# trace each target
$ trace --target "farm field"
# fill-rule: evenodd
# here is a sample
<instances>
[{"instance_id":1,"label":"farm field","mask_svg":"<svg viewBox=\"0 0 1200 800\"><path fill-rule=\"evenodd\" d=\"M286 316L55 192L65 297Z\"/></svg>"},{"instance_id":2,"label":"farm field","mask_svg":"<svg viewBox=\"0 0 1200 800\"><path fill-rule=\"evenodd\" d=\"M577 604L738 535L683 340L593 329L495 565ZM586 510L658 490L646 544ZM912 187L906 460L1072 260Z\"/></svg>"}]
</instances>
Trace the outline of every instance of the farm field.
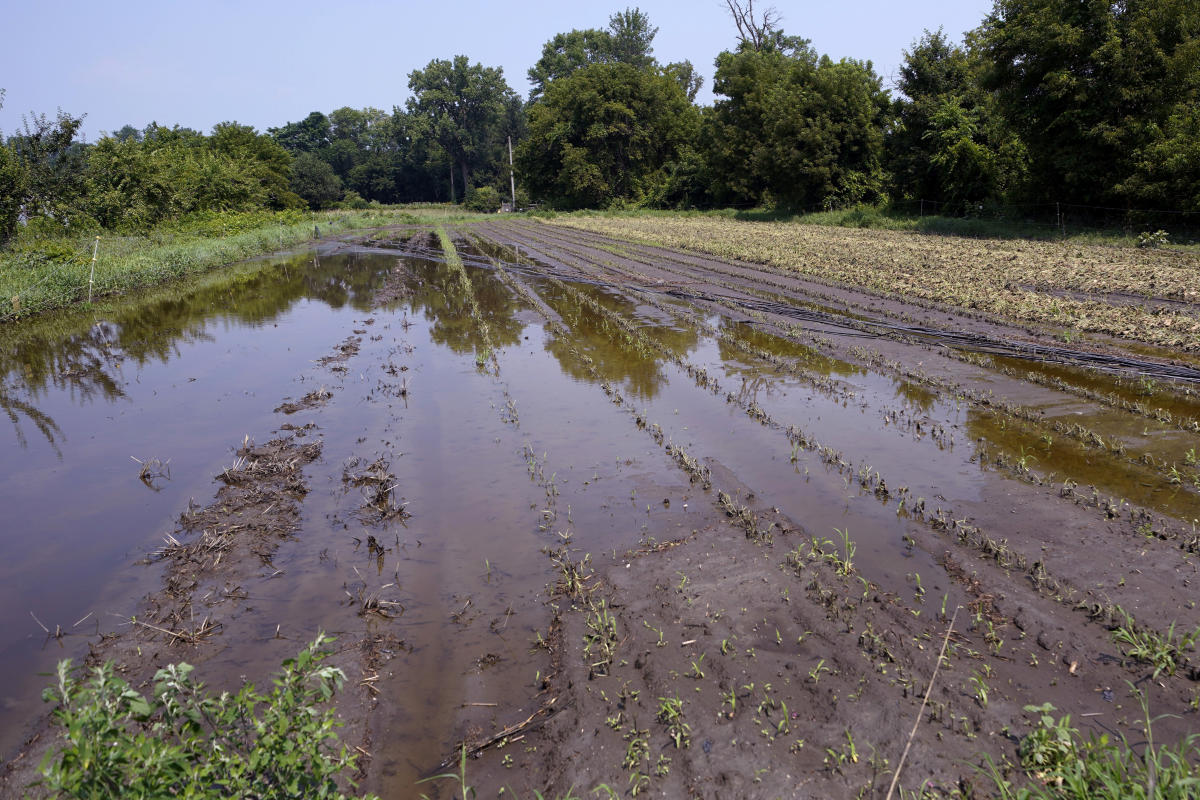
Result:
<instances>
[{"instance_id":1,"label":"farm field","mask_svg":"<svg viewBox=\"0 0 1200 800\"><path fill-rule=\"evenodd\" d=\"M218 689L258 680L322 629L338 637L334 659L350 679L338 702L344 741L360 755L360 788L389 797L454 797L455 780L416 781L461 768L480 796L591 794L717 797L886 796L894 783L910 797L994 791L989 765L1014 782L1038 781L1028 763L1043 703L1080 732L1143 743L1149 715L1156 745L1188 747L1200 704L1196 586L1200 553L1200 338L1195 257L1169 253L680 218L567 218L385 228L135 299L103 321L71 313L0 332L0 402L11 421L0 495L8 511L0 585L4 796L18 796L52 737L37 699L42 672L63 656L116 660L136 683L167 662L187 660Z\"/></svg>"}]
</instances>

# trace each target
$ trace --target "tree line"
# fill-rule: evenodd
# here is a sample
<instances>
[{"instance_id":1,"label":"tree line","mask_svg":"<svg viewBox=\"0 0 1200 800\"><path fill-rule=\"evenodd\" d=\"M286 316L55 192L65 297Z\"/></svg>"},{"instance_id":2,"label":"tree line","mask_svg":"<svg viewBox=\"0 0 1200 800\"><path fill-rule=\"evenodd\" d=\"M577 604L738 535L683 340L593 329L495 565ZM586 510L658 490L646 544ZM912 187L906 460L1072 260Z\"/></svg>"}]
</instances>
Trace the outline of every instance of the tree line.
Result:
<instances>
[{"instance_id":1,"label":"tree line","mask_svg":"<svg viewBox=\"0 0 1200 800\"><path fill-rule=\"evenodd\" d=\"M85 145L75 140L82 119L62 112L54 119L35 115L0 146L0 239L13 235L19 220L52 220L52 226L142 229L192 211L458 201L490 211L509 193L509 153L514 152L519 199L561 208L767 206L802 209L931 199L954 214L998 203L1076 202L1116 208L1200 211L1200 5L1193 0L995 0L993 10L960 42L928 30L906 50L893 93L868 61L829 58L804 38L784 32L775 9L755 10L753 0L725 0L733 23L730 47L714 59L713 105L695 104L703 78L690 62L660 63L653 55L657 27L637 8L612 14L606 27L560 33L546 42L528 77L532 89L524 99L509 86L501 69L471 62L466 56L435 60L408 75L409 100L390 110L341 108L260 132L229 121L205 134L179 127L126 128Z\"/></svg>"}]
</instances>

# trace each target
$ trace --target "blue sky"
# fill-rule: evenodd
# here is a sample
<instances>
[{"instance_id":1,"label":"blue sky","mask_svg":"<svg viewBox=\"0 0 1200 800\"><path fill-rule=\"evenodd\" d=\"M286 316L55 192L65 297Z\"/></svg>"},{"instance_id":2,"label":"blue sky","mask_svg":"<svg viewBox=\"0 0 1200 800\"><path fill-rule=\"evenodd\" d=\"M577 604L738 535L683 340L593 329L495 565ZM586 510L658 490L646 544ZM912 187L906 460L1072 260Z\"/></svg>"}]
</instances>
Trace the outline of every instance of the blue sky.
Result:
<instances>
[{"instance_id":1,"label":"blue sky","mask_svg":"<svg viewBox=\"0 0 1200 800\"><path fill-rule=\"evenodd\" d=\"M663 62L690 59L706 80L699 102L711 102L712 59L735 43L735 31L722 0L636 0L609 4L537 0L521 3L448 0L421 2L366 0L201 2L170 0L105 3L66 0L12 4L4 12L5 40L0 52L0 88L7 89L0 125L5 136L18 130L22 113L64 111L87 114L84 127L89 140L129 123L140 128L152 121L209 130L216 123L230 119L262 129L342 106L390 108L406 100L408 73L433 59L463 54L488 66L501 66L510 85L524 97L529 92L525 72L539 58L542 44L556 33L576 28L604 27L610 14L631 5L642 8L659 28L654 54ZM942 27L953 40L977 26L992 6L991 0L935 1L931 0L814 2L776 1L785 32L810 38L817 51L838 58L870 59L888 84L902 59L902 51L926 30Z\"/></svg>"}]
</instances>

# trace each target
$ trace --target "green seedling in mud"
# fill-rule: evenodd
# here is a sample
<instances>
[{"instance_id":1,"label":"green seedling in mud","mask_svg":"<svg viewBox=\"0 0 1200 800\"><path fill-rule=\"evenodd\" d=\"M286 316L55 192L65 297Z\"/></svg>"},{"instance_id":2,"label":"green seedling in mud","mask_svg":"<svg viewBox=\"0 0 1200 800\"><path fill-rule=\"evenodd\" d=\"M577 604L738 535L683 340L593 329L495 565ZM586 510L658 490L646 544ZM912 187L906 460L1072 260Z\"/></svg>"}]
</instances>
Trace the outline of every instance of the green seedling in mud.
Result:
<instances>
[{"instance_id":1,"label":"green seedling in mud","mask_svg":"<svg viewBox=\"0 0 1200 800\"><path fill-rule=\"evenodd\" d=\"M624 769L635 770L644 760L648 760L650 752L649 743L649 730L640 730L635 726L631 726L629 731L622 736L628 744L622 765Z\"/></svg>"},{"instance_id":2,"label":"green seedling in mud","mask_svg":"<svg viewBox=\"0 0 1200 800\"><path fill-rule=\"evenodd\" d=\"M587 630L584 635L584 658L592 658L595 651L595 659L589 663L593 674L606 675L611 664L619 638L616 627L616 619L609 612L606 601L601 600L598 606L594 606L586 619Z\"/></svg>"},{"instance_id":3,"label":"green seedling in mud","mask_svg":"<svg viewBox=\"0 0 1200 800\"><path fill-rule=\"evenodd\" d=\"M651 631L657 634L658 638L655 644L658 647L662 647L666 645L664 638L664 633L662 629L654 627L647 621L643 619L643 625Z\"/></svg>"},{"instance_id":4,"label":"green seedling in mud","mask_svg":"<svg viewBox=\"0 0 1200 800\"><path fill-rule=\"evenodd\" d=\"M979 704L981 708L987 709L989 694L989 689L988 685L982 676L976 673L969 678L969 683L972 685L975 699Z\"/></svg>"},{"instance_id":5,"label":"green seedling in mud","mask_svg":"<svg viewBox=\"0 0 1200 800\"><path fill-rule=\"evenodd\" d=\"M912 573L912 578L915 584L915 598L917 602L921 602L923 603L926 592L922 584L920 573Z\"/></svg>"},{"instance_id":6,"label":"green seedling in mud","mask_svg":"<svg viewBox=\"0 0 1200 800\"><path fill-rule=\"evenodd\" d=\"M442 780L452 780L458 783L461 793L461 800L467 800L476 794L474 788L467 783L466 768L467 750L464 744L460 749L459 768L458 773L445 773L431 776L417 782L418 784ZM429 800L428 795L422 794L423 800Z\"/></svg>"},{"instance_id":7,"label":"green seedling in mud","mask_svg":"<svg viewBox=\"0 0 1200 800\"><path fill-rule=\"evenodd\" d=\"M659 704L655 718L666 726L668 735L678 750L690 746L690 726L684 721L682 702L677 695L673 698L659 697Z\"/></svg>"},{"instance_id":8,"label":"green seedling in mud","mask_svg":"<svg viewBox=\"0 0 1200 800\"><path fill-rule=\"evenodd\" d=\"M728 719L732 719L736 712L737 700L736 691L733 687L728 690L729 691L722 694L722 709L728 704L729 710L726 715Z\"/></svg>"},{"instance_id":9,"label":"green seedling in mud","mask_svg":"<svg viewBox=\"0 0 1200 800\"><path fill-rule=\"evenodd\" d=\"M663 754L660 754L654 769L656 776L663 777L669 774L671 759Z\"/></svg>"},{"instance_id":10,"label":"green seedling in mud","mask_svg":"<svg viewBox=\"0 0 1200 800\"><path fill-rule=\"evenodd\" d=\"M730 644L729 639L723 639L721 643L720 650L721 654L727 656L735 652L734 647Z\"/></svg>"},{"instance_id":11,"label":"green seedling in mud","mask_svg":"<svg viewBox=\"0 0 1200 800\"><path fill-rule=\"evenodd\" d=\"M809 675L814 683L819 683L819 680L822 673L827 673L831 672L830 668L825 665L825 659L820 659L816 665L809 671Z\"/></svg>"},{"instance_id":12,"label":"green seedling in mud","mask_svg":"<svg viewBox=\"0 0 1200 800\"><path fill-rule=\"evenodd\" d=\"M849 536L848 529L842 530L834 528L835 532L839 535L842 541L843 549L842 555L840 558L835 554L830 554L830 559L833 563L838 574L844 577L849 575L854 571L853 562L853 558L856 551L856 546Z\"/></svg>"},{"instance_id":13,"label":"green seedling in mud","mask_svg":"<svg viewBox=\"0 0 1200 800\"><path fill-rule=\"evenodd\" d=\"M705 655L701 654L699 658L691 662L691 669L690 676L698 680L703 679L705 675L700 666L704 659Z\"/></svg>"},{"instance_id":14,"label":"green seedling in mud","mask_svg":"<svg viewBox=\"0 0 1200 800\"><path fill-rule=\"evenodd\" d=\"M1193 649L1196 642L1200 637L1200 626L1188 633L1175 634L1176 622L1172 622L1164 634L1137 626L1132 617L1126 612L1118 607L1125 621L1123 625L1116 628L1111 635L1114 642L1123 646L1126 657L1150 664L1156 668L1152 676L1156 679L1161 672L1172 675L1185 660L1184 651Z\"/></svg>"}]
</instances>

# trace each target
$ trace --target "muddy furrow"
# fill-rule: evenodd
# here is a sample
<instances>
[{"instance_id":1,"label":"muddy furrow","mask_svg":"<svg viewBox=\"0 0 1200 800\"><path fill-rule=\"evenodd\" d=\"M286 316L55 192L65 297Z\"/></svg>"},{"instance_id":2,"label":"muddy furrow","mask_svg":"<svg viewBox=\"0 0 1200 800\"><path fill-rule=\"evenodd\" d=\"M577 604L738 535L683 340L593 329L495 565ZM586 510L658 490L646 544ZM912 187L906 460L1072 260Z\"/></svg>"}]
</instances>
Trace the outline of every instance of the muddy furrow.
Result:
<instances>
[{"instance_id":1,"label":"muddy furrow","mask_svg":"<svg viewBox=\"0 0 1200 800\"><path fill-rule=\"evenodd\" d=\"M742 786L755 786L754 777L761 781L769 773L774 781L795 781L796 777L792 771L805 776L804 781L828 788L834 786L859 788L877 785L871 782L876 779L883 765L882 760L886 755L879 752L875 741L869 741L869 745L876 748L877 758L872 758L869 770L846 767L851 761L847 753L847 737L849 747L854 747L854 736L859 735L859 745L863 741L862 737L864 730L894 730L902 727L899 715L885 720L869 715L865 718L869 723L859 724L856 712L844 710L850 708L846 703L853 703L865 697L876 699L876 704L889 705L885 697L895 697L895 691L912 695L913 680L904 678L904 670L900 669L898 681L875 681L862 674L853 659L843 660L835 655L840 651L839 639L830 630L810 639L813 654L830 656L830 658L815 657L808 665L815 676L810 675L805 684L811 684L811 688L793 687L793 678L788 678L781 682L785 688L773 690L781 696L774 699L769 695L773 691L768 688L766 698L754 696L754 680L740 686L736 685L738 680L745 680L756 673L756 667L751 667L744 673L730 672L722 659L737 651L738 646L743 644L742 640L723 636L719 644L715 634L737 631L733 636L742 636L753 644L742 653L753 661L763 657L763 651L779 649L782 661L771 660L764 664L764 674L795 675L798 683L803 674L795 673L794 656L787 655L791 650L790 646L784 644L784 634L780 629L792 631L795 624L807 626L799 631L799 644L803 644L812 633L812 628L822 625L840 627L845 636L857 635L854 651L871 649L877 646L890 652L887 642L907 626L898 620L919 620L921 616L907 612L901 604L901 613L891 616L884 621L879 618L871 618L863 633L858 632L852 621L847 626L847 620L853 619L858 607L851 599L857 594L848 583L837 590L828 589L820 576L808 584L806 597L815 604L795 607L786 600L788 588L786 583L769 582L769 589L764 588L762 592L751 589L752 585L758 585L757 578L752 582L745 578L757 574L752 567L749 573L745 573L728 565L728 561L722 560L726 565L720 570L721 580L715 582L699 573L710 564L710 559L728 557L728 553L721 548L729 544L727 539L723 545L703 539L670 550L673 559L672 566L687 564L686 571L679 570L679 576L669 583L657 577L653 606L647 606L641 602L630 603L629 590L645 581L640 572L623 573L630 576L627 581L619 570L612 574L618 578L604 584L604 590L612 590L611 598L621 606L614 612L607 612L617 616L612 628L607 627L605 609L611 608L606 597L590 602L585 613L569 618L564 625L564 637L581 637L589 642L603 643L609 635L604 631L613 630L613 636L620 644L621 651L634 655L643 650L646 656L639 656L630 664L629 658L617 658L615 651L610 661L613 673L595 676L595 661L568 669L568 674L575 674L574 684L587 685L591 681L617 678L602 685L612 686L612 691L600 692L605 707L600 710L593 708L589 711L573 704L567 721L561 719L555 723L558 728L557 735L564 736L573 728L593 726L597 714L606 713L608 730L597 726L594 735L605 744L600 746L612 753L611 766L596 758L584 759L582 763L568 758L572 765L564 770L562 760L556 759L556 766L547 769L548 774L560 781L560 787L569 782L586 785L601 781L611 781L615 770L625 773L621 777L638 784L646 781L646 786L681 787L704 796L719 796L733 787ZM1006 616L996 610L996 598L977 588L979 584L978 573L971 572L958 561L947 559L943 561L946 566L948 576L962 576L959 582L964 588L965 602L973 605L979 620L971 622L972 633L980 638L963 639L958 652L963 657L977 657L988 662L987 656L977 655L995 649L997 655L1008 654L1007 647L1020 648L1030 646L1030 650L1020 652L1024 658L1008 657L1003 659L1002 664L1012 664L1013 673L1008 673L1009 666L1003 667L1006 673L988 673L997 676L997 683L1007 687L1024 683L1027 679L1017 677L1028 670L1042 669L1041 675L1061 674L1074 675L1081 669L1080 655L1093 649L1103 649L1106 641L1103 630L1091 627L1075 633L1071 641L1061 638L1055 640L1053 631L1075 626L1069 622L1057 628L1047 625L1041 628L1032 642L1026 642L1024 630L1039 625L1045 625L1045 622L1033 622L1032 618L1042 620L1055 620L1062 614L1060 606L1050 599L1039 599L1036 595L1029 597L1021 607L1021 613L1015 616ZM946 739L955 740L953 736L962 736L959 740L966 747L979 747L979 730L987 730L992 722L980 716L980 723L974 722L972 716L980 704L978 699L971 700L971 694L964 691L972 678L987 680L978 674L970 675L960 674L958 678L965 679L954 692L946 692L947 700L937 700L941 704L934 713L935 720L940 720L944 729L939 736L931 729L924 729L922 734L930 736L930 741L942 740L938 747L943 753L954 749L946 746ZM672 741L670 723L661 722L661 715L653 715L653 703L647 704L640 701L642 697L665 697L673 693L682 698L685 704L716 709L728 690L734 691L730 700L735 707L715 714L719 727L711 727L704 717L689 716L692 727L688 729L691 735L690 745L674 746L675 753L662 744L660 752L652 752L665 737L667 742ZM744 729L744 736L737 736L737 741L743 741L742 749L737 758L754 767L754 771L732 767L726 748L732 740L728 737L734 730L721 728L723 720L734 721L737 717L736 705L740 699L749 700L757 712L749 722L758 728L762 727L764 714L774 725L768 730L756 733L754 728ZM726 471L724 465L713 464L720 469L713 469L714 493L718 493L717 504L725 504L726 513L734 520L753 518L757 514L742 502L736 488L732 493L725 492L724 500L716 489L723 480L736 485L743 483L741 470ZM766 530L775 532L769 536L759 536L761 525L757 520L748 524L755 534L746 529L746 536L733 541L742 541L744 547L766 549L777 553L782 541L794 541L794 533L788 535L787 530L800 530L800 523L776 521L774 528L769 524ZM579 336L578 325L596 324L599 320L588 322L582 308L569 308L569 301L575 300L577 305L578 298L554 289L552 282L542 294L546 311L561 319L578 320L570 335ZM828 714L823 728L820 719L821 712L813 707L821 704L817 697L829 698L827 693L816 691L816 686L826 674L827 669L836 681L844 681L845 688L831 688L835 696L851 696L840 707L838 714ZM750 615L745 619L734 622L727 621L727 608L714 609L710 601L714 595L725 597L745 597L744 603L749 607L761 609L774 608L760 618ZM763 748L774 748L776 742L793 733L801 734L803 729L815 738L808 741L822 741L822 749L804 753L805 743L803 734L792 740L784 763L773 757L762 758ZM649 437L669 439L668 428L655 421L655 405L651 404L648 411L632 411L631 415L637 427L643 427ZM824 548L835 549L834 542L822 543L818 536L812 544L816 551L803 547L797 547L798 554L792 561L804 564L809 553L815 553L809 560L820 565L833 565L836 560L827 558ZM936 757L923 760L919 774L947 784L953 783L955 770L938 762ZM673 668L652 662L663 660L654 656L666 638L668 646L673 643L672 636L677 636L685 643L681 656L672 656L667 660L677 663ZM1008 700L1010 712L1019 716L1020 704L1039 692L1050 692L1052 687L1059 678L1055 676L1039 683L1040 688L1026 685L1033 694L1020 693ZM695 678L698 697L707 693L711 696L692 699L691 693L685 694L679 691L678 679L669 679L667 673L682 675L686 670L689 666ZM594 744L582 744L589 740L571 736L570 752L595 753ZM917 626L925 632L916 636L916 640L936 640L938 624L937 620L931 620L935 624ZM798 717L787 714L787 725L780 727L777 713L785 708L802 708L806 711ZM649 561L660 556L661 552L635 560L637 570L647 570L652 576L655 569ZM700 389L691 378L680 373L671 379L671 384L690 385L692 396ZM776 498L773 492L756 492L753 505L767 505ZM624 342L627 347L634 347L630 338L620 335L618 324L607 327L616 342ZM719 766L714 766L708 757L715 747L720 747L726 758L720 760ZM703 547L703 542L707 542L710 550L719 549L719 553L704 553L702 558L697 561L697 547ZM829 611L820 623L821 615L812 616L807 608L825 608ZM687 408L683 422L695 423L697 419L694 409ZM979 570L994 570L994 566L985 563L981 558L979 564L967 563ZM707 685L708 669L719 670L712 675L717 685L710 690ZM693 757L689 750L699 744L704 755L697 753ZM888 629L881 639L875 640L881 625ZM690 612L700 600L706 602L702 612L698 609ZM1008 636L1016 636L1021 644L1008 644ZM1030 665L1038 662L1038 652L1042 652L1042 666L1034 667ZM588 310L593 317L598 318L603 316L593 308ZM745 425L740 425L738 435L743 438L746 433ZM703 453L703 447L699 449L689 446L689 453ZM1116 678L1123 672L1117 667L1116 672L1111 674L1109 680ZM914 656L908 654L899 660L910 662ZM1046 662L1046 652L1052 652L1051 663ZM701 639L690 635L690 630L701 634ZM767 522L769 511L761 519L762 524ZM588 701L581 697L576 702L581 705ZM565 642L566 649L570 650L570 639ZM1067 659L1067 649L1075 657ZM883 667L880 674L887 674L887 667ZM993 708L1001 704L992 699ZM617 770L616 759L623 763ZM911 640L901 634L899 640ZM673 581L678 581L678 587L672 588ZM853 763L859 763L859 758L853 757ZM706 739L700 740L700 734L707 735ZM1092 669L1093 664L1089 661L1087 669ZM691 614L695 614L695 620L688 619ZM687 456L695 463L695 456ZM924 592L923 588L920 594L923 602ZM786 661L792 661L792 666L787 666ZM773 668L772 663L778 663L778 668ZM755 559L745 558L752 564ZM746 616L743 608L739 615ZM910 587L915 597L917 591ZM705 664L717 664L709 668ZM761 775L753 774L761 769ZM888 686L887 691L883 691L883 686ZM797 726L793 731L792 722ZM1014 620L1019 620L1019 625L1015 624ZM787 564L786 558L781 564ZM774 639L774 646L769 644ZM737 728L737 721L732 725ZM835 744L840 740L842 745ZM870 580L866 586L870 588ZM776 716L771 718L774 711Z\"/></svg>"},{"instance_id":2,"label":"muddy furrow","mask_svg":"<svg viewBox=\"0 0 1200 800\"><path fill-rule=\"evenodd\" d=\"M1046 570L1045 560L1023 555L1018 551L1014 557L1010 547L1006 542L997 547L989 537L984 537L982 543L994 556L998 548L1004 565L1010 567L1014 564L1025 564L1027 569L1033 569L1041 574ZM1128 533L1132 533L1133 523L1137 521L1138 537L1131 537L1131 545L1134 549L1125 555L1132 556L1136 555L1145 558L1142 527L1147 527L1146 517L1131 513L1128 525L1117 525L1118 528L1124 527ZM1172 562L1177 565L1173 569L1161 570L1146 570L1139 567L1138 574L1150 573L1165 576L1164 588L1179 591L1179 583L1169 576L1177 573L1179 561L1178 556L1174 556L1167 552L1166 557L1168 567ZM1085 517L1071 528L1086 539L1088 527L1095 523ZM1120 513L1124 513L1124 509L1119 506L1115 509L1112 503L1102 504L1106 518L1116 517ZM939 509L938 518L934 524L946 527L948 519L954 520L954 513ZM1070 488L1070 484L1058 493L1078 505L1080 500ZM1068 588L1064 600L1075 603L1082 603L1072 590ZM1072 548L1072 538L1061 542L1064 553L1069 553ZM1052 505L1054 502L1052 492L1042 491L1042 501L1049 499ZM1003 495L1007 502L1016 502L1019 506L1021 501L1012 501L1012 492L1005 490ZM1062 514L1061 509L1056 512L1051 510L1048 521L1053 521ZM1083 580L1078 580L1073 582L1075 586L1088 586L1090 582ZM1100 607L1113 605L1102 598L1099 602ZM1102 566L1095 571L1100 575L1106 574L1106 569ZM1090 579L1095 576L1089 567L1086 577ZM1124 562L1118 561L1107 566L1119 565ZM1056 524L1054 528L1060 528L1061 524ZM1062 592L1061 588L1055 591ZM1102 582L1097 588L1103 586ZM1121 551L1118 545L1117 550Z\"/></svg>"}]
</instances>

